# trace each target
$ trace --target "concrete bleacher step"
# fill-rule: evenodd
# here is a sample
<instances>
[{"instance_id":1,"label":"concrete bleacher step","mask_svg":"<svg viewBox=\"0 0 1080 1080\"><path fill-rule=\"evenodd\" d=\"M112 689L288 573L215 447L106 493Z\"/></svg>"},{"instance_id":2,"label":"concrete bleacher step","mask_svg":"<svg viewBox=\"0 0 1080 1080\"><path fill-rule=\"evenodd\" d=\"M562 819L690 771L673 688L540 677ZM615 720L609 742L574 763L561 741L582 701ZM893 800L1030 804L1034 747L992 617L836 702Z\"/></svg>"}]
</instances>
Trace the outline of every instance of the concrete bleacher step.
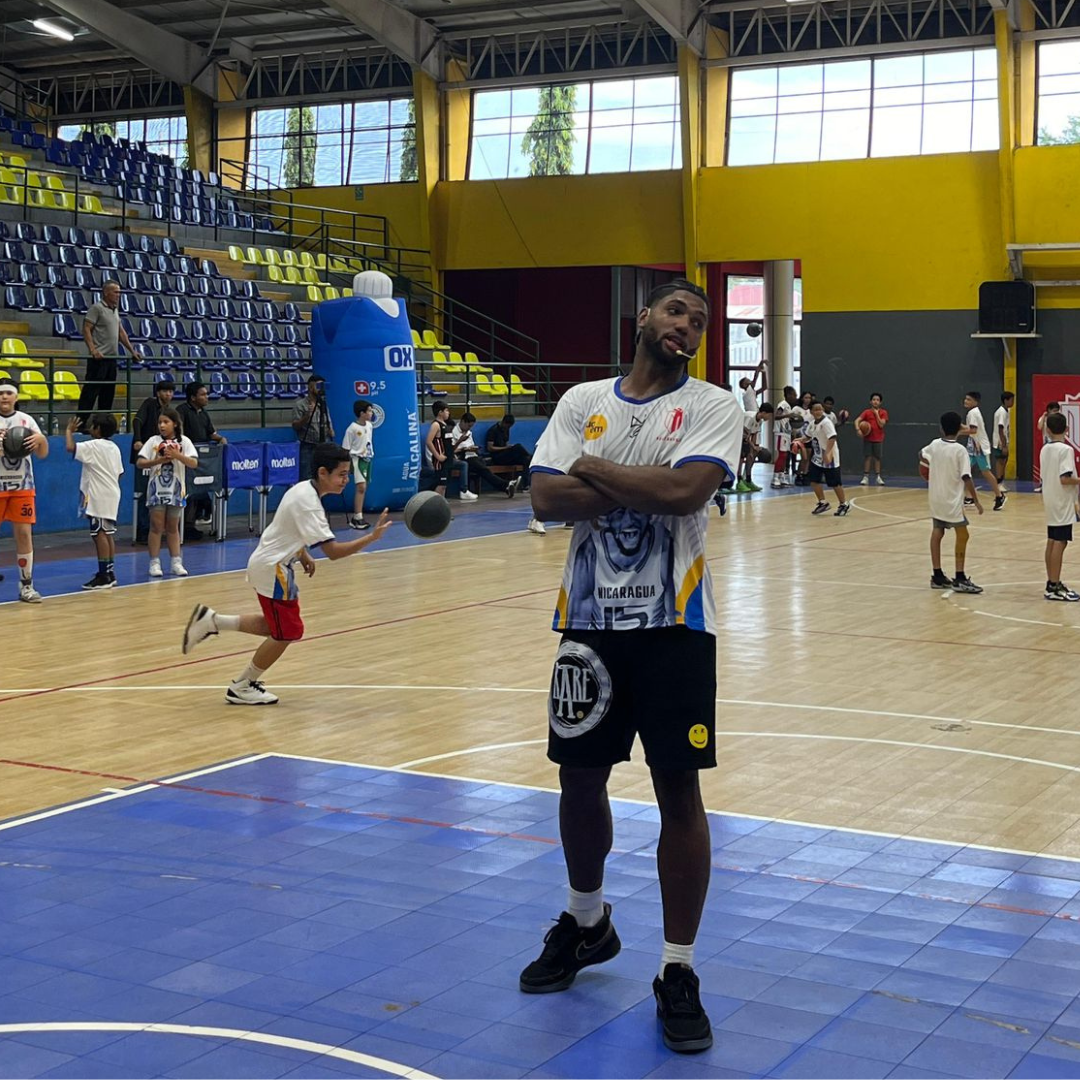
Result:
<instances>
[{"instance_id":1,"label":"concrete bleacher step","mask_svg":"<svg viewBox=\"0 0 1080 1080\"><path fill-rule=\"evenodd\" d=\"M28 322L15 320L0 320L0 337L15 337L21 339L30 334L30 325Z\"/></svg>"}]
</instances>

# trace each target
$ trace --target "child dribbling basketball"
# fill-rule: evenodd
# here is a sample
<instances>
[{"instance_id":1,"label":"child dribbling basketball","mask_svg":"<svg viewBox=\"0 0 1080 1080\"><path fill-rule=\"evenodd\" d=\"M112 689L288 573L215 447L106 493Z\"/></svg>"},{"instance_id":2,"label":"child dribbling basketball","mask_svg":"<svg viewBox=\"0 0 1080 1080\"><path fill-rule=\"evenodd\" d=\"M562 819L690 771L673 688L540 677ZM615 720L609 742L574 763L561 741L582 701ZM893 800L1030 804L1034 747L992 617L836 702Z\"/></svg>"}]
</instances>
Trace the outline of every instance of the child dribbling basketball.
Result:
<instances>
[{"instance_id":1,"label":"child dribbling basketball","mask_svg":"<svg viewBox=\"0 0 1080 1080\"><path fill-rule=\"evenodd\" d=\"M321 501L326 495L343 493L350 476L350 451L331 443L321 443L313 448L313 477L296 484L285 494L273 519L248 562L247 577L258 596L261 614L224 615L205 605L195 605L183 635L182 650L185 655L200 642L227 629L265 638L244 670L226 691L225 702L237 705L274 705L280 699L265 689L262 678L271 665L282 656L289 644L304 637L295 572L297 562L310 578L317 567L307 548L320 546L327 559L336 560L356 553L378 540L391 524L386 510L368 535L346 542L336 541Z\"/></svg>"}]
</instances>

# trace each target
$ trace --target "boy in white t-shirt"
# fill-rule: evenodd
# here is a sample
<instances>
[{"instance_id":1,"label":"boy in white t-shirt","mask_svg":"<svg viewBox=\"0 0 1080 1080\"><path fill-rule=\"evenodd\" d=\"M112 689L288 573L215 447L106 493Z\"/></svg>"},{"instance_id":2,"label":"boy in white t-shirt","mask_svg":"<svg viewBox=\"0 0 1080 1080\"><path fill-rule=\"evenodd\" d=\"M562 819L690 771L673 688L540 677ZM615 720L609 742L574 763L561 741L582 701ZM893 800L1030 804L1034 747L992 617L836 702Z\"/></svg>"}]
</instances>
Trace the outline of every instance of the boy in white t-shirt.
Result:
<instances>
[{"instance_id":1,"label":"boy in white t-shirt","mask_svg":"<svg viewBox=\"0 0 1080 1080\"><path fill-rule=\"evenodd\" d=\"M965 575L965 557L969 537L967 520L964 514L965 500L970 502L981 516L983 512L971 475L972 469L967 449L957 441L963 422L959 414L949 411L940 418L942 437L920 450L920 459L929 469L929 506L933 525L930 544L933 572L930 584L932 589L950 589L958 592L978 594L984 591ZM941 548L945 532L951 529L955 531L955 579L949 579L942 570Z\"/></svg>"},{"instance_id":2,"label":"boy in white t-shirt","mask_svg":"<svg viewBox=\"0 0 1080 1080\"><path fill-rule=\"evenodd\" d=\"M354 402L354 412L355 420L347 429L341 445L350 453L352 475L354 483L354 512L348 523L350 527L359 531L364 531L370 528L370 524L364 520L363 511L365 493L370 476L373 457L373 423L374 410L371 402L361 399Z\"/></svg>"},{"instance_id":3,"label":"boy in white t-shirt","mask_svg":"<svg viewBox=\"0 0 1080 1080\"><path fill-rule=\"evenodd\" d=\"M763 359L750 377L741 377L738 383L744 412L753 413L757 412L759 401L759 394L764 394L767 388L766 361ZM761 386L757 388L756 383L760 376Z\"/></svg>"},{"instance_id":4,"label":"boy in white t-shirt","mask_svg":"<svg viewBox=\"0 0 1080 1080\"><path fill-rule=\"evenodd\" d=\"M1000 511L1007 501L1006 494L1001 488L996 476L990 467L989 458L991 447L980 407L981 393L973 390L965 395L963 403L967 414L964 425L968 439L968 450L972 472L979 471L990 486L994 494L993 511ZM966 505L971 505L970 499Z\"/></svg>"},{"instance_id":5,"label":"boy in white t-shirt","mask_svg":"<svg viewBox=\"0 0 1080 1080\"><path fill-rule=\"evenodd\" d=\"M739 479L735 489L736 493L749 493L762 491L761 487L753 483L752 476L753 466L758 462L758 454L761 448L759 437L762 425L773 418L774 408L771 403L765 402L753 409L745 411L742 452L739 469Z\"/></svg>"},{"instance_id":6,"label":"boy in white t-shirt","mask_svg":"<svg viewBox=\"0 0 1080 1080\"><path fill-rule=\"evenodd\" d=\"M392 524L385 509L369 535L345 542L338 541L331 530L321 501L326 495L343 493L350 477L350 453L333 443L320 443L313 448L312 477L293 486L284 496L273 519L248 562L246 576L258 595L261 614L225 615L199 603L193 610L183 636L182 650L185 655L201 641L226 629L265 638L244 670L229 686L224 700L231 705L274 705L279 698L265 689L261 678L292 642L302 639L304 631L295 576L297 562L310 578L317 567L307 548L320 546L327 559L337 560L356 553L378 540Z\"/></svg>"},{"instance_id":7,"label":"boy in white t-shirt","mask_svg":"<svg viewBox=\"0 0 1080 1080\"><path fill-rule=\"evenodd\" d=\"M1060 403L1056 401L1052 401L1047 403L1046 407L1037 422L1037 429L1041 433L1044 446L1048 444L1051 440L1050 434L1046 428L1046 424L1049 417L1055 413L1061 413L1061 408ZM1033 489L1033 493L1041 493L1042 489L1041 477L1037 475Z\"/></svg>"},{"instance_id":8,"label":"boy in white t-shirt","mask_svg":"<svg viewBox=\"0 0 1080 1080\"><path fill-rule=\"evenodd\" d=\"M88 519L97 554L98 568L96 574L81 587L85 590L97 590L115 587L115 536L121 495L119 478L125 470L120 452L112 440L117 430L116 417L111 413L98 413L89 418L90 439L76 442L75 435L81 425L81 419L76 415L69 420L65 434L66 448L82 466L80 485L80 510Z\"/></svg>"},{"instance_id":9,"label":"boy in white t-shirt","mask_svg":"<svg viewBox=\"0 0 1080 1080\"><path fill-rule=\"evenodd\" d=\"M846 516L850 509L842 483L839 448L834 422L825 415L823 403L815 401L810 407L810 422L805 436L799 442L803 449L809 448L810 463L807 475L818 502L811 514L819 515L827 511L831 505L824 498L824 484L828 484L838 497L839 505L833 516Z\"/></svg>"},{"instance_id":10,"label":"boy in white t-shirt","mask_svg":"<svg viewBox=\"0 0 1080 1080\"><path fill-rule=\"evenodd\" d=\"M1007 391L1001 394L1001 404L995 412L993 420L992 447L992 462L995 474L1000 482L1004 480L1006 467L1010 452L1011 442L1011 425L1010 412L1014 405L1015 395Z\"/></svg>"},{"instance_id":11,"label":"boy in white t-shirt","mask_svg":"<svg viewBox=\"0 0 1080 1080\"><path fill-rule=\"evenodd\" d=\"M1045 429L1051 439L1042 448L1040 455L1040 472L1043 502L1047 525L1047 542L1045 552L1047 579L1044 595L1046 600L1073 602L1080 601L1080 594L1069 589L1060 579L1065 548L1072 539L1073 523L1076 517L1076 494L1080 479L1077 475L1075 454L1072 446L1066 442L1067 418L1059 411L1046 417Z\"/></svg>"}]
</instances>

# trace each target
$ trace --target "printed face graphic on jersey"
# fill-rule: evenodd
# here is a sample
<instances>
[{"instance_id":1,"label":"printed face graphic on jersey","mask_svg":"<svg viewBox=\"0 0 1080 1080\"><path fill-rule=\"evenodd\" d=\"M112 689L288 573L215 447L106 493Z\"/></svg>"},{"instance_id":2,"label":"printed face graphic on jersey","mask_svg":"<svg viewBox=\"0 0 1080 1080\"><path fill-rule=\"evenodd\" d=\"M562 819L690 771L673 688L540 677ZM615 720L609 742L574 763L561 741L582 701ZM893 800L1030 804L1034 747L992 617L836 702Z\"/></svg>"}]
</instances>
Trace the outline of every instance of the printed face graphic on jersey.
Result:
<instances>
[{"instance_id":1,"label":"printed face graphic on jersey","mask_svg":"<svg viewBox=\"0 0 1080 1080\"><path fill-rule=\"evenodd\" d=\"M617 508L608 514L600 533L605 557L613 570L625 572L637 571L647 562L655 543L655 532L650 516L627 508Z\"/></svg>"}]
</instances>

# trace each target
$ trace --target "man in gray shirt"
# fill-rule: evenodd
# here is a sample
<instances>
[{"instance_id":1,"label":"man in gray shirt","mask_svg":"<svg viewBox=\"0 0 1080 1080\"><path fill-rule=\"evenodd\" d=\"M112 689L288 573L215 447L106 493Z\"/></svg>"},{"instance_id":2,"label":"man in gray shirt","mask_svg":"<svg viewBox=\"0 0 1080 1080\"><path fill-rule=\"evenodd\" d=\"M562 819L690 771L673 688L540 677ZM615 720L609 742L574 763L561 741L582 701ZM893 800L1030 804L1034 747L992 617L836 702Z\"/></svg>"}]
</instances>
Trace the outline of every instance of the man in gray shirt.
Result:
<instances>
[{"instance_id":1,"label":"man in gray shirt","mask_svg":"<svg viewBox=\"0 0 1080 1080\"><path fill-rule=\"evenodd\" d=\"M95 410L112 411L117 373L117 358L121 341L131 355L137 357L141 355L131 343L121 323L119 310L120 284L113 279L103 285L102 300L91 305L83 320L83 336L90 353L78 408L80 417L85 425L88 414Z\"/></svg>"},{"instance_id":2,"label":"man in gray shirt","mask_svg":"<svg viewBox=\"0 0 1080 1080\"><path fill-rule=\"evenodd\" d=\"M335 440L334 430L326 407L324 378L320 375L312 374L307 381L308 393L305 398L297 400L293 408L292 426L300 442L300 459L299 474L301 480L311 479L314 449L317 444Z\"/></svg>"}]
</instances>

